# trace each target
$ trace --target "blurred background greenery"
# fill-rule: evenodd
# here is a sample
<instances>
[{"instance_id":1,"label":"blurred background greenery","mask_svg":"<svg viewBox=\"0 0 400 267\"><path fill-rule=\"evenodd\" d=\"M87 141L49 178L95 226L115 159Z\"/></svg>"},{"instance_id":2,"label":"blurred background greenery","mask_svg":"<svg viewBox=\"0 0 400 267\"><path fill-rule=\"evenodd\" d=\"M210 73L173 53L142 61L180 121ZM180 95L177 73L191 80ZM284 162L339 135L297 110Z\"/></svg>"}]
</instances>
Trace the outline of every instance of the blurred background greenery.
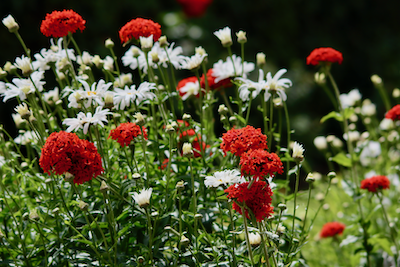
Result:
<instances>
[{"instance_id":1,"label":"blurred background greenery","mask_svg":"<svg viewBox=\"0 0 400 267\"><path fill-rule=\"evenodd\" d=\"M100 0L13 0L8 1L2 0L0 5L2 19L11 13L20 25L19 31L29 48L35 53L44 47L49 47L49 39L40 33L39 27L46 14L56 10L73 9L87 21L85 32L73 35L82 50L105 57L108 53L104 46L104 41L109 37L116 43L115 51L119 59L127 49L119 45L118 30L127 22L136 17L149 18L161 24L163 32L169 39L182 46L187 55L193 54L194 46L203 46L209 54L209 62L213 63L220 59L226 59L226 50L222 48L219 41L212 32L228 25L235 32L242 30L247 32L248 41L245 54L246 61L255 61L256 52L264 52L267 56L267 69L274 73L281 68L289 69L286 76L293 81L293 87L288 90L288 103L292 126L295 131L293 139L305 144L307 160L312 170L326 173L327 169L324 159L312 144L314 136L341 133L339 124L330 122L323 125L319 122L321 117L331 111L333 107L325 93L312 81L316 68L306 65L305 59L315 47L332 47L342 52L344 59L343 64L333 66L332 72L342 92L346 93L355 87L359 89L364 98L370 98L377 106L378 114L384 115L385 110L378 93L373 87L369 77L374 73L382 77L389 93L400 84L400 52L398 48L400 41L400 28L398 24L399 1L347 0L328 1L312 0L305 1L297 0L274 1L262 0L245 1L235 0L214 0L203 16L196 18L189 18L185 16L180 5L174 0L158 0L136 1L116 0L112 1ZM23 50L15 36L4 27L0 29L0 67L7 61L14 62L15 57L22 55ZM0 105L1 118L0 123L10 127L12 135L18 134L13 127L10 112L17 103L13 101ZM252 117L251 125L261 126L260 118ZM232 48L234 53L240 54L240 46L235 42ZM256 79L258 73L254 72L250 78Z\"/></svg>"}]
</instances>

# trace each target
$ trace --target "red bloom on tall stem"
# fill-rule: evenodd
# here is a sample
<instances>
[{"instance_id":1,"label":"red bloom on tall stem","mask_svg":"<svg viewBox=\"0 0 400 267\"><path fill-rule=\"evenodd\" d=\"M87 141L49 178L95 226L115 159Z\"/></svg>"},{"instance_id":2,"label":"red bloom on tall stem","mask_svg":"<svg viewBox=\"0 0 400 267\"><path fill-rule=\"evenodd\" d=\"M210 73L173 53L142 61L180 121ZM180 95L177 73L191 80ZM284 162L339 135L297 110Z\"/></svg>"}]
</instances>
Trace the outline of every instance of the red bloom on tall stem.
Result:
<instances>
[{"instance_id":1,"label":"red bloom on tall stem","mask_svg":"<svg viewBox=\"0 0 400 267\"><path fill-rule=\"evenodd\" d=\"M400 105L398 105L400 104L396 105L386 113L385 118L393 120L393 121L400 120Z\"/></svg>"},{"instance_id":2,"label":"red bloom on tall stem","mask_svg":"<svg viewBox=\"0 0 400 267\"><path fill-rule=\"evenodd\" d=\"M124 25L119 31L119 35L122 43L125 43L134 38L138 40L140 36L141 37L148 37L153 34L153 40L156 41L160 38L161 34L161 28L160 24L154 22L154 21L147 19L139 18L135 18L137 19L133 19Z\"/></svg>"},{"instance_id":3,"label":"red bloom on tall stem","mask_svg":"<svg viewBox=\"0 0 400 267\"><path fill-rule=\"evenodd\" d=\"M122 123L117 127L115 129L111 130L108 138L110 138L117 141L122 147L130 145L133 139L142 134L140 127L141 126L134 124L136 123L129 122L127 123ZM146 128L142 126L142 130L144 134L145 139L147 139L147 132Z\"/></svg>"},{"instance_id":4,"label":"red bloom on tall stem","mask_svg":"<svg viewBox=\"0 0 400 267\"><path fill-rule=\"evenodd\" d=\"M325 62L330 63L334 63L336 62L340 64L342 63L343 59L342 53L332 48L328 47L324 47L320 48L317 48L313 50L307 58L307 65L318 65L319 63L323 63Z\"/></svg>"},{"instance_id":5,"label":"red bloom on tall stem","mask_svg":"<svg viewBox=\"0 0 400 267\"><path fill-rule=\"evenodd\" d=\"M46 15L45 19L41 22L40 30L45 36L49 37L53 37L57 38L66 36L70 32L75 33L78 29L82 31L85 29L85 25L86 21L78 14L72 10L64 10L62 11L54 11L51 13Z\"/></svg>"},{"instance_id":6,"label":"red bloom on tall stem","mask_svg":"<svg viewBox=\"0 0 400 267\"><path fill-rule=\"evenodd\" d=\"M274 172L275 173L283 174L283 165L278 155L274 153L270 153L265 150L261 149L256 149L254 150L250 150L242 155L240 160L241 172L243 176L253 176L254 178L258 178L262 179L270 176L274 176Z\"/></svg>"},{"instance_id":7,"label":"red bloom on tall stem","mask_svg":"<svg viewBox=\"0 0 400 267\"><path fill-rule=\"evenodd\" d=\"M267 144L267 136L261 133L261 128L256 129L249 125L244 128L238 129L233 128L222 135L222 141L220 148L224 151L225 155L229 150L233 154L239 157L244 153L252 149L268 149Z\"/></svg>"},{"instance_id":8,"label":"red bloom on tall stem","mask_svg":"<svg viewBox=\"0 0 400 267\"><path fill-rule=\"evenodd\" d=\"M213 76L213 69L209 69L207 72L207 80L209 88L212 90L220 89L232 86L232 83L230 78L227 78L216 83L215 80L216 78L217 77ZM205 76L204 74L201 76L200 83L201 88L206 88L205 80Z\"/></svg>"},{"instance_id":9,"label":"red bloom on tall stem","mask_svg":"<svg viewBox=\"0 0 400 267\"><path fill-rule=\"evenodd\" d=\"M198 84L198 80L196 76L192 76L192 77L185 78L179 81L177 85L177 91L178 91L180 96L185 100L191 95L195 95L198 99L199 97L199 91L201 87L199 89ZM189 84L187 83L191 83L189 87L185 87ZM192 87L192 91L191 89Z\"/></svg>"},{"instance_id":10,"label":"red bloom on tall stem","mask_svg":"<svg viewBox=\"0 0 400 267\"><path fill-rule=\"evenodd\" d=\"M378 190L385 189L389 189L390 185L390 181L389 180L386 176L381 175L378 175L365 179L362 181L361 182L361 189L366 189L370 192L377 192Z\"/></svg>"},{"instance_id":11,"label":"red bloom on tall stem","mask_svg":"<svg viewBox=\"0 0 400 267\"><path fill-rule=\"evenodd\" d=\"M47 139L45 144L42 149L39 163L44 172L49 174L53 172L58 175L68 172L74 175L74 183L81 184L92 179L103 172L101 157L98 153L94 144L86 140L80 140L76 134L62 131L58 132L53 132Z\"/></svg>"},{"instance_id":12,"label":"red bloom on tall stem","mask_svg":"<svg viewBox=\"0 0 400 267\"><path fill-rule=\"evenodd\" d=\"M225 189L225 192L229 194L227 197L236 201L232 203L232 208L236 211L242 214L242 210L240 206L235 202L237 202L241 205L245 205L252 211L255 216L256 220L260 222L273 213L273 207L271 207L273 193L269 185L264 181L254 181L249 190L249 182L243 182L245 183L231 185L229 188ZM249 211L245 209L246 218L250 218Z\"/></svg>"},{"instance_id":13,"label":"red bloom on tall stem","mask_svg":"<svg viewBox=\"0 0 400 267\"><path fill-rule=\"evenodd\" d=\"M212 2L212 0L177 0L178 3L182 5L184 13L189 17L201 17L205 12L207 8Z\"/></svg>"},{"instance_id":14,"label":"red bloom on tall stem","mask_svg":"<svg viewBox=\"0 0 400 267\"><path fill-rule=\"evenodd\" d=\"M340 234L342 234L345 229L346 226L344 224L337 222L329 222L323 225L320 235L321 238L334 237Z\"/></svg>"}]
</instances>

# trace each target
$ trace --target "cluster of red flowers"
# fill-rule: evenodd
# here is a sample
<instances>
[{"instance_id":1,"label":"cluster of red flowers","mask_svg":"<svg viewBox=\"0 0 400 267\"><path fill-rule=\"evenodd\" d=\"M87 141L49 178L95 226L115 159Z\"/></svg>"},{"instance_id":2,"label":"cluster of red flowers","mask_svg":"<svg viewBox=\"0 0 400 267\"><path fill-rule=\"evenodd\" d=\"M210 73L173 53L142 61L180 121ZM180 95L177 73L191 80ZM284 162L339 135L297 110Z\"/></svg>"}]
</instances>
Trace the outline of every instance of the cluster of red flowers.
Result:
<instances>
[{"instance_id":1,"label":"cluster of red flowers","mask_svg":"<svg viewBox=\"0 0 400 267\"><path fill-rule=\"evenodd\" d=\"M70 32L75 33L78 29L82 31L85 29L85 25L86 21L78 14L72 10L64 10L62 11L54 11L49 14L47 14L40 27L40 31L47 37L53 37L57 38L66 36Z\"/></svg>"},{"instance_id":2,"label":"cluster of red flowers","mask_svg":"<svg viewBox=\"0 0 400 267\"><path fill-rule=\"evenodd\" d=\"M214 90L228 87L232 86L231 79L229 78L227 78L216 83L215 81L216 77L214 76L213 75L213 69L209 69L207 72L207 79L208 85L211 90ZM201 88L206 88L205 79L205 75L203 74L200 80L200 84Z\"/></svg>"},{"instance_id":3,"label":"cluster of red flowers","mask_svg":"<svg viewBox=\"0 0 400 267\"><path fill-rule=\"evenodd\" d=\"M184 13L189 17L201 17L205 12L207 8L212 2L212 0L177 0L178 3L182 5Z\"/></svg>"},{"instance_id":4,"label":"cluster of red flowers","mask_svg":"<svg viewBox=\"0 0 400 267\"><path fill-rule=\"evenodd\" d=\"M267 136L261 133L261 129L256 129L249 125L244 128L238 129L233 128L222 135L222 141L220 148L224 151L225 155L229 150L233 154L239 157L244 153L252 149L268 149L267 144Z\"/></svg>"},{"instance_id":5,"label":"cluster of red flowers","mask_svg":"<svg viewBox=\"0 0 400 267\"><path fill-rule=\"evenodd\" d=\"M127 23L120 29L119 34L122 43L125 43L134 38L138 40L140 36L141 37L148 37L152 35L153 35L153 40L156 41L160 38L161 34L161 28L160 24L156 23L151 20L141 18L137 18L132 20Z\"/></svg>"},{"instance_id":6,"label":"cluster of red flowers","mask_svg":"<svg viewBox=\"0 0 400 267\"><path fill-rule=\"evenodd\" d=\"M361 189L366 189L370 192L377 192L378 190L385 189L389 189L390 185L390 181L389 180L386 176L381 175L377 175L363 180L362 182L361 180Z\"/></svg>"},{"instance_id":7,"label":"cluster of red flowers","mask_svg":"<svg viewBox=\"0 0 400 267\"><path fill-rule=\"evenodd\" d=\"M142 134L141 130L139 125L137 125L134 123L129 122L127 123L122 123L117 127L115 129L111 130L108 138L112 137L112 139L117 141L122 147L130 145L133 139ZM142 126L142 130L144 135L144 138L147 139L147 132L146 128Z\"/></svg>"},{"instance_id":8,"label":"cluster of red flowers","mask_svg":"<svg viewBox=\"0 0 400 267\"><path fill-rule=\"evenodd\" d=\"M278 155L274 153L270 153L265 150L261 149L256 149L254 150L250 150L242 155L240 161L241 171L242 175L247 176L253 176L254 178L258 178L262 179L264 177L269 176L273 176L275 172L282 174L283 172L283 165Z\"/></svg>"},{"instance_id":9,"label":"cluster of red flowers","mask_svg":"<svg viewBox=\"0 0 400 267\"><path fill-rule=\"evenodd\" d=\"M400 104L396 105L386 113L385 118L393 120L393 121L400 120L400 105L398 105Z\"/></svg>"},{"instance_id":10,"label":"cluster of red flowers","mask_svg":"<svg viewBox=\"0 0 400 267\"><path fill-rule=\"evenodd\" d=\"M58 175L68 172L74 175L74 184L81 184L92 179L103 172L101 157L98 153L94 144L86 140L82 140L75 134L61 131L59 132L54 132L48 137L44 146L43 147L39 163L44 172L49 174L53 172Z\"/></svg>"},{"instance_id":11,"label":"cluster of red flowers","mask_svg":"<svg viewBox=\"0 0 400 267\"><path fill-rule=\"evenodd\" d=\"M331 222L324 224L320 233L320 237L322 238L333 237L339 234L342 234L345 229L346 226L344 224L337 222Z\"/></svg>"},{"instance_id":12,"label":"cluster of red flowers","mask_svg":"<svg viewBox=\"0 0 400 267\"><path fill-rule=\"evenodd\" d=\"M225 189L225 192L229 194L227 197L236 201L232 203L232 208L236 211L242 214L241 207L236 203L244 204L252 211L257 221L261 221L273 213L273 207L271 207L273 191L270 188L269 184L264 181L254 181L250 188L248 188L249 182L243 182L245 183L231 185L229 188ZM250 218L249 211L245 209L246 218Z\"/></svg>"},{"instance_id":13,"label":"cluster of red flowers","mask_svg":"<svg viewBox=\"0 0 400 267\"><path fill-rule=\"evenodd\" d=\"M320 63L328 62L330 63L334 63L336 62L340 64L342 63L343 59L342 53L332 48L328 47L324 47L320 48L317 48L313 50L307 58L307 64L310 65L317 65Z\"/></svg>"}]
</instances>

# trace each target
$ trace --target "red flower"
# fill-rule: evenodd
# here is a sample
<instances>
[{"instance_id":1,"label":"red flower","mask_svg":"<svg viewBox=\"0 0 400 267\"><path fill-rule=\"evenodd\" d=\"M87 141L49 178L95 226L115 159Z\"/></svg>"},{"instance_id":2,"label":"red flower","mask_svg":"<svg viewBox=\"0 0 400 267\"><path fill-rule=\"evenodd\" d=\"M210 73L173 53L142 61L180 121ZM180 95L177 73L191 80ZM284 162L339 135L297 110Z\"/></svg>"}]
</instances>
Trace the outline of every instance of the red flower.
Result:
<instances>
[{"instance_id":1,"label":"red flower","mask_svg":"<svg viewBox=\"0 0 400 267\"><path fill-rule=\"evenodd\" d=\"M151 20L141 18L137 18L132 20L127 23L120 29L119 34L122 43L125 43L134 38L138 40L140 36L141 37L148 37L153 34L153 40L156 41L160 38L161 34L161 28L160 24L156 23Z\"/></svg>"},{"instance_id":2,"label":"red flower","mask_svg":"<svg viewBox=\"0 0 400 267\"><path fill-rule=\"evenodd\" d=\"M399 104L395 106L386 113L385 118L393 120L393 121L398 120L400 119L400 106Z\"/></svg>"},{"instance_id":3,"label":"red flower","mask_svg":"<svg viewBox=\"0 0 400 267\"><path fill-rule=\"evenodd\" d=\"M183 8L185 14L189 17L201 17L205 12L208 6L211 4L212 0L177 0L179 4L181 4Z\"/></svg>"},{"instance_id":4,"label":"red flower","mask_svg":"<svg viewBox=\"0 0 400 267\"><path fill-rule=\"evenodd\" d=\"M241 170L242 176L254 176L254 178L258 178L262 179L262 178L270 176L274 176L274 173L277 172L282 175L283 171L283 165L278 155L274 153L270 153L265 150L261 149L256 149L254 150L250 150L242 155L240 160Z\"/></svg>"},{"instance_id":5,"label":"red flower","mask_svg":"<svg viewBox=\"0 0 400 267\"><path fill-rule=\"evenodd\" d=\"M370 192L377 192L377 190L384 189L389 189L390 185L390 181L389 180L386 176L381 175L377 175L363 180L362 182L361 180L361 189L366 189Z\"/></svg>"},{"instance_id":6,"label":"red flower","mask_svg":"<svg viewBox=\"0 0 400 267\"><path fill-rule=\"evenodd\" d=\"M223 142L221 143L220 148L224 151L225 155L229 150L233 154L239 157L244 153L252 149L267 149L267 136L261 133L261 128L256 129L253 127L248 125L245 128L237 129L232 128L232 129L223 134L222 138Z\"/></svg>"},{"instance_id":7,"label":"red flower","mask_svg":"<svg viewBox=\"0 0 400 267\"><path fill-rule=\"evenodd\" d=\"M55 37L55 38L67 36L68 32L75 33L78 29L82 31L85 29L85 25L86 21L78 14L72 10L64 10L62 11L54 11L51 13L46 15L46 18L42 22L41 27L40 25L40 30L45 36L50 37Z\"/></svg>"},{"instance_id":8,"label":"red flower","mask_svg":"<svg viewBox=\"0 0 400 267\"><path fill-rule=\"evenodd\" d=\"M58 132L54 132L48 137L44 146L43 147L39 163L44 172L49 174L53 172L58 175L68 172L74 175L74 183L79 184L90 180L103 172L103 169L101 159L94 144L86 140L80 140L76 134L62 131Z\"/></svg>"},{"instance_id":9,"label":"red flower","mask_svg":"<svg viewBox=\"0 0 400 267\"><path fill-rule=\"evenodd\" d=\"M325 224L324 225L320 233L320 237L322 238L333 237L339 234L342 234L346 226L344 224L337 222L329 222Z\"/></svg>"},{"instance_id":10,"label":"red flower","mask_svg":"<svg viewBox=\"0 0 400 267\"><path fill-rule=\"evenodd\" d=\"M248 188L249 182L243 182L245 183L231 185L229 188L225 189L225 192L228 193L227 197L236 201L232 204L232 208L241 214L242 214L241 208L237 203L244 204L252 211L255 216L256 220L260 222L265 218L273 213L273 207L271 207L272 199L273 192L271 190L269 185L264 181L254 181L249 190ZM250 218L248 210L246 208L245 213L247 218Z\"/></svg>"},{"instance_id":11,"label":"red flower","mask_svg":"<svg viewBox=\"0 0 400 267\"><path fill-rule=\"evenodd\" d=\"M192 143L192 147L194 152L194 157L201 157L201 150L202 148L204 152L206 149L206 148L210 147L210 145L206 145L206 143L201 141L201 140L200 136L196 137L195 137ZM201 143L202 147L201 149L200 145ZM211 156L211 153L210 154Z\"/></svg>"},{"instance_id":12,"label":"red flower","mask_svg":"<svg viewBox=\"0 0 400 267\"><path fill-rule=\"evenodd\" d=\"M209 69L207 72L207 80L209 88L212 90L224 88L232 86L231 79L229 78L227 78L218 82L219 83L215 83L215 76L213 76L213 69ZM206 88L205 79L205 75L203 74L200 80L200 84L201 88Z\"/></svg>"},{"instance_id":13,"label":"red flower","mask_svg":"<svg viewBox=\"0 0 400 267\"><path fill-rule=\"evenodd\" d=\"M168 165L169 159L167 158L166 157L158 168L162 170L166 169Z\"/></svg>"},{"instance_id":14,"label":"red flower","mask_svg":"<svg viewBox=\"0 0 400 267\"><path fill-rule=\"evenodd\" d=\"M313 50L307 58L307 65L317 65L322 62L327 62L334 63L336 62L340 64L342 63L343 59L342 53L332 48L328 47L324 48L324 47L320 48L317 48Z\"/></svg>"},{"instance_id":15,"label":"red flower","mask_svg":"<svg viewBox=\"0 0 400 267\"><path fill-rule=\"evenodd\" d=\"M127 123L122 123L117 127L115 129L111 130L108 138L112 137L112 139L117 141L122 147L130 145L133 139L142 134L140 127L141 126L134 124L136 123L129 122ZM144 134L145 139L147 139L147 132L146 128L142 126L142 130Z\"/></svg>"}]
</instances>

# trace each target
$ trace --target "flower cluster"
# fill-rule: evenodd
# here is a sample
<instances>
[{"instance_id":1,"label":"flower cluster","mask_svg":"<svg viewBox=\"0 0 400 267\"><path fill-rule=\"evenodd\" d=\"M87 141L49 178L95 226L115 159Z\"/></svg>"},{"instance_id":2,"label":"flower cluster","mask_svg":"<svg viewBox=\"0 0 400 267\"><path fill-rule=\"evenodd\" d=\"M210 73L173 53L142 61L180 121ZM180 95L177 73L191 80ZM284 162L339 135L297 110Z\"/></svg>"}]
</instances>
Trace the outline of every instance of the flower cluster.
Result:
<instances>
[{"instance_id":1,"label":"flower cluster","mask_svg":"<svg viewBox=\"0 0 400 267\"><path fill-rule=\"evenodd\" d=\"M336 62L340 64L342 63L343 59L342 53L332 48L328 47L324 47L320 48L317 48L313 50L307 58L307 64L310 65L317 65L321 63L334 63Z\"/></svg>"},{"instance_id":2,"label":"flower cluster","mask_svg":"<svg viewBox=\"0 0 400 267\"><path fill-rule=\"evenodd\" d=\"M126 43L132 39L133 38L137 40L141 37L148 37L152 35L153 36L153 40L156 41L160 38L161 34L161 28L160 24L154 22L154 21L147 19L139 18L135 18L137 19L133 19L127 23L120 29L119 34L122 43Z\"/></svg>"},{"instance_id":3,"label":"flower cluster","mask_svg":"<svg viewBox=\"0 0 400 267\"><path fill-rule=\"evenodd\" d=\"M211 4L213 0L177 0L177 2L181 5L182 5L184 13L189 17L199 17L203 16L206 11L207 7Z\"/></svg>"},{"instance_id":4,"label":"flower cluster","mask_svg":"<svg viewBox=\"0 0 400 267\"><path fill-rule=\"evenodd\" d=\"M74 175L74 183L81 184L92 179L103 172L103 169L100 155L98 154L97 149L94 144L86 140L79 139L76 134L62 131L58 132L53 132L47 139L45 144L42 148L41 156L39 162L42 169L49 174L53 172L58 175L64 174L68 172Z\"/></svg>"},{"instance_id":5,"label":"flower cluster","mask_svg":"<svg viewBox=\"0 0 400 267\"><path fill-rule=\"evenodd\" d=\"M396 105L392 108L386 113L385 118L393 120L393 121L400 120L400 105L398 105L400 104Z\"/></svg>"},{"instance_id":6,"label":"flower cluster","mask_svg":"<svg viewBox=\"0 0 400 267\"><path fill-rule=\"evenodd\" d=\"M370 192L377 192L378 190L385 189L389 189L390 185L390 181L389 180L386 176L382 175L376 175L361 181L361 189L365 189L369 191Z\"/></svg>"},{"instance_id":7,"label":"flower cluster","mask_svg":"<svg viewBox=\"0 0 400 267\"><path fill-rule=\"evenodd\" d=\"M239 157L244 153L252 149L268 149L267 142L267 136L261 133L261 129L256 129L249 125L245 127L240 129L233 128L222 135L222 142L219 147L224 151L225 155L228 151L235 155Z\"/></svg>"},{"instance_id":8,"label":"flower cluster","mask_svg":"<svg viewBox=\"0 0 400 267\"><path fill-rule=\"evenodd\" d=\"M86 21L78 14L72 10L64 10L62 11L54 11L49 14L47 14L40 27L40 31L47 37L52 37L57 38L66 36L70 32L75 33L78 29L82 31L85 29L85 25Z\"/></svg>"},{"instance_id":9,"label":"flower cluster","mask_svg":"<svg viewBox=\"0 0 400 267\"><path fill-rule=\"evenodd\" d=\"M342 234L346 227L344 224L337 222L329 222L325 224L324 224L321 230L320 235L321 238L334 237L340 234Z\"/></svg>"},{"instance_id":10,"label":"flower cluster","mask_svg":"<svg viewBox=\"0 0 400 267\"><path fill-rule=\"evenodd\" d=\"M250 188L248 188L250 182L243 182L245 183L231 185L229 188L225 189L225 192L228 193L228 198L234 200L232 207L234 210L242 214L241 206L245 206L245 213L247 218L250 218L249 210L253 213L257 221L261 221L273 213L273 207L271 207L273 193L269 186L267 182L263 181L254 181Z\"/></svg>"},{"instance_id":11,"label":"flower cluster","mask_svg":"<svg viewBox=\"0 0 400 267\"><path fill-rule=\"evenodd\" d=\"M114 129L110 131L109 138L111 137L111 139L116 140L122 147L130 145L133 139L142 134L142 131L143 131L144 138L147 139L147 133L146 128L142 126L142 130L140 128L140 126L135 124L136 123L129 122L127 123L122 123L117 127Z\"/></svg>"},{"instance_id":12,"label":"flower cluster","mask_svg":"<svg viewBox=\"0 0 400 267\"><path fill-rule=\"evenodd\" d=\"M240 161L241 171L242 175L247 176L252 176L256 178L262 179L269 176L273 177L276 172L282 175L283 171L283 165L278 155L274 153L270 153L265 150L261 149L252 149L242 155Z\"/></svg>"}]
</instances>

